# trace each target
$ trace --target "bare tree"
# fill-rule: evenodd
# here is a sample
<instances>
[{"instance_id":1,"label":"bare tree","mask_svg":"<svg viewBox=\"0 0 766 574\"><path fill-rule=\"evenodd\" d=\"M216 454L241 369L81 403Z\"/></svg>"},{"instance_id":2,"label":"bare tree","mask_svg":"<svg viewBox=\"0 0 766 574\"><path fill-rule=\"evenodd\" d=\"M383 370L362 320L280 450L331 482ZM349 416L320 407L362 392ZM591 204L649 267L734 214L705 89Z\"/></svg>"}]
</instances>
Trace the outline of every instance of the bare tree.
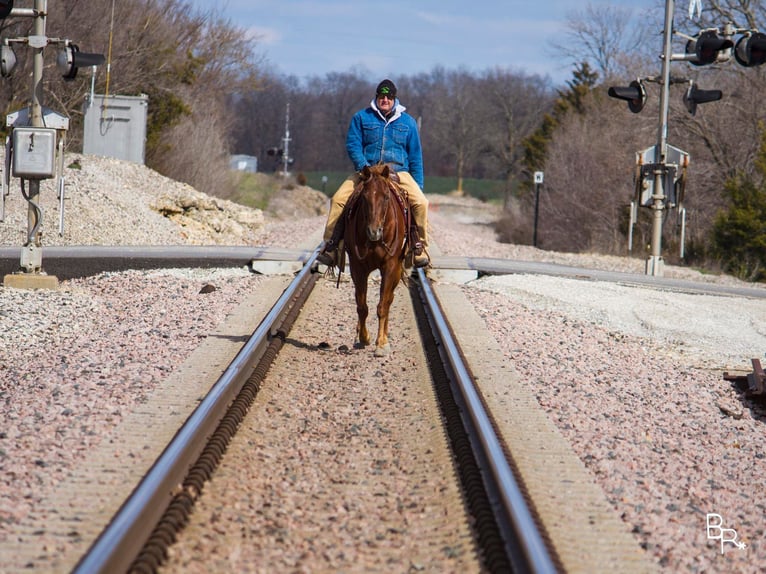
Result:
<instances>
[{"instance_id":1,"label":"bare tree","mask_svg":"<svg viewBox=\"0 0 766 574\"><path fill-rule=\"evenodd\" d=\"M315 77L308 80L304 92L306 96L305 103L308 114L305 133L309 133L313 130L320 139L312 143L305 141L307 160L315 162L327 169L352 171L353 167L346 151L345 144L347 133L352 117L356 112L369 104L373 97L376 84L369 79L366 70L353 70L343 73L330 73L321 78Z\"/></svg>"},{"instance_id":2,"label":"bare tree","mask_svg":"<svg viewBox=\"0 0 766 574\"><path fill-rule=\"evenodd\" d=\"M766 5L759 0L705 0L703 4L702 17L694 20L692 24L704 27L716 27L729 22L740 28L756 28L766 20Z\"/></svg>"},{"instance_id":3,"label":"bare tree","mask_svg":"<svg viewBox=\"0 0 766 574\"><path fill-rule=\"evenodd\" d=\"M440 163L447 162L450 167L449 174L456 177L456 191L463 194L463 181L469 165L475 160L479 152L483 130L480 113L481 105L481 95L477 79L466 70L448 71L442 68L437 68L432 71L429 79L431 93L435 96L431 100L425 116L428 125L423 133L424 145L439 151Z\"/></svg>"},{"instance_id":4,"label":"bare tree","mask_svg":"<svg viewBox=\"0 0 766 574\"><path fill-rule=\"evenodd\" d=\"M110 61L96 71L95 88L100 95L149 95L146 163L166 175L214 191L227 186L228 159L227 154L232 118L228 105L230 96L258 84L260 60L255 51L256 43L245 32L220 17L215 5L204 11L197 10L183 0L62 0L50 3L46 26L49 36L71 39L84 52L104 53ZM43 87L43 103L71 117L68 141L70 149L80 148L84 97L90 86L90 70L82 69L72 82L64 82L56 68L55 57L46 57ZM32 64L30 50L17 50L18 65L12 78L0 82L0 91L8 103L9 111L26 105L31 87L28 83ZM4 37L29 34L33 23L31 18L9 18L1 24ZM207 163L207 169L190 169L188 163L190 156ZM197 133L196 124L207 125L205 134Z\"/></svg>"},{"instance_id":5,"label":"bare tree","mask_svg":"<svg viewBox=\"0 0 766 574\"><path fill-rule=\"evenodd\" d=\"M562 41L554 43L557 55L563 54L567 56L573 66L587 61L603 79L618 74L622 54L641 52L645 49L648 37L648 28L641 22L633 19L633 11L628 8L603 4L594 4L589 2L584 9L571 11L567 14L566 27Z\"/></svg>"},{"instance_id":6,"label":"bare tree","mask_svg":"<svg viewBox=\"0 0 766 574\"><path fill-rule=\"evenodd\" d=\"M583 101L583 113L566 115L550 143L545 170L545 185L540 199L539 226L540 246L546 249L577 252L593 250L608 253L624 253L626 249L626 214L632 195L635 151L645 146L644 139L651 139L653 130L649 122L626 132L624 115L617 113L602 113L606 98L602 90L594 90Z\"/></svg>"},{"instance_id":7,"label":"bare tree","mask_svg":"<svg viewBox=\"0 0 766 574\"><path fill-rule=\"evenodd\" d=\"M552 92L546 80L538 76L530 76L497 69L485 73L480 80L484 99L481 103L483 138L482 150L486 160L491 161L506 181L506 205L512 196L515 181L522 175L524 153L523 140L536 129L544 113L550 108L553 99Z\"/></svg>"}]
</instances>

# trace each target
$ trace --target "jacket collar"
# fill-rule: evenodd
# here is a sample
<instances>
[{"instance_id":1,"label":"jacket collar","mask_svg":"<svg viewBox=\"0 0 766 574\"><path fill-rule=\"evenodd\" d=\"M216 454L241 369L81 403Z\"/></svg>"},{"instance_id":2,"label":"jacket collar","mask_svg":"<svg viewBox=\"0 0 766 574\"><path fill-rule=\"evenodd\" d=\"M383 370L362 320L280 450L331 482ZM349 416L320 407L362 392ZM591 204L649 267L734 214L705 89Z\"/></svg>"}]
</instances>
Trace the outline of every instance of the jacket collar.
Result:
<instances>
[{"instance_id":1,"label":"jacket collar","mask_svg":"<svg viewBox=\"0 0 766 574\"><path fill-rule=\"evenodd\" d=\"M393 107L391 116L387 119L377 106L376 100L374 97L370 103L370 107L377 113L377 115L387 123L391 122L399 118L406 109L406 107L401 104L398 99L395 99L394 107Z\"/></svg>"}]
</instances>

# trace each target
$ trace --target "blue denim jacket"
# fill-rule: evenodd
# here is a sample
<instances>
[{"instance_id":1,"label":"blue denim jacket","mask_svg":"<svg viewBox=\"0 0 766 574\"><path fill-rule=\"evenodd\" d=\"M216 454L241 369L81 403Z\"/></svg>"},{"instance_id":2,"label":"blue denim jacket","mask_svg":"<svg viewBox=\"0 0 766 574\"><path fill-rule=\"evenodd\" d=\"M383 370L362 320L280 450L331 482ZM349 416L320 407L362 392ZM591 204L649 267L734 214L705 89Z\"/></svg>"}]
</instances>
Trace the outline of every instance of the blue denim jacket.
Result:
<instances>
[{"instance_id":1,"label":"blue denim jacket","mask_svg":"<svg viewBox=\"0 0 766 574\"><path fill-rule=\"evenodd\" d=\"M359 171L366 165L374 165L380 163L389 163L394 165L396 170L409 172L417 184L424 189L422 150L416 120L404 112L406 108L396 100L392 116L387 121L379 112L373 99L369 107L357 112L352 118L347 135L346 148L355 170Z\"/></svg>"}]
</instances>

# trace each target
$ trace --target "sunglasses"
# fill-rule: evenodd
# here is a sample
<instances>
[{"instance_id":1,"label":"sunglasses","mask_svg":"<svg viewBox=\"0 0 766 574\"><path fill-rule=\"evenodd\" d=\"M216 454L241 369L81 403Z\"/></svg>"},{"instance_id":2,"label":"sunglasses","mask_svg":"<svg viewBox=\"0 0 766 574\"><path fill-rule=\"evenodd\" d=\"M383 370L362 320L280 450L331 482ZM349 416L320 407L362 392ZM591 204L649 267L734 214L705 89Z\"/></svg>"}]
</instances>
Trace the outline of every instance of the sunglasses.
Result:
<instances>
[{"instance_id":1,"label":"sunglasses","mask_svg":"<svg viewBox=\"0 0 766 574\"><path fill-rule=\"evenodd\" d=\"M389 94L378 94L378 99L386 99L394 101L395 97Z\"/></svg>"}]
</instances>

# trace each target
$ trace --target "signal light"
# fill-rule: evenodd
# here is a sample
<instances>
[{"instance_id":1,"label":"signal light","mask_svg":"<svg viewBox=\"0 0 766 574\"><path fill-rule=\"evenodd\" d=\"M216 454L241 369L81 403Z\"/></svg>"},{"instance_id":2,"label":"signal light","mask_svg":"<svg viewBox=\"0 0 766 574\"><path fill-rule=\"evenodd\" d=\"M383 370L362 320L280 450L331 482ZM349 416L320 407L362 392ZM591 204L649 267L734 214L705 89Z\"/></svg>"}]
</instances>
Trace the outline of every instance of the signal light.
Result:
<instances>
[{"instance_id":1,"label":"signal light","mask_svg":"<svg viewBox=\"0 0 766 574\"><path fill-rule=\"evenodd\" d=\"M694 54L695 58L690 60L693 65L700 66L711 64L717 60L721 51L729 49L734 46L733 42L728 38L719 36L717 30L708 30L700 33L696 38L689 40L686 46L686 54Z\"/></svg>"},{"instance_id":2,"label":"signal light","mask_svg":"<svg viewBox=\"0 0 766 574\"><path fill-rule=\"evenodd\" d=\"M759 32L748 32L738 40L734 52L736 61L742 66L749 67L763 65L766 61L766 34Z\"/></svg>"},{"instance_id":3,"label":"signal light","mask_svg":"<svg viewBox=\"0 0 766 574\"><path fill-rule=\"evenodd\" d=\"M641 80L633 80L628 87L610 87L608 91L608 96L615 98L628 101L628 107L631 112L638 113L643 109L647 98L645 89Z\"/></svg>"},{"instance_id":4,"label":"signal light","mask_svg":"<svg viewBox=\"0 0 766 574\"><path fill-rule=\"evenodd\" d=\"M63 77L67 81L73 80L76 77L78 68L83 67L97 66L102 64L106 61L104 55L100 54L80 52L79 47L74 44L68 44L64 49L59 52L57 59L57 66Z\"/></svg>"},{"instance_id":5,"label":"signal light","mask_svg":"<svg viewBox=\"0 0 766 574\"><path fill-rule=\"evenodd\" d=\"M17 62L15 54L9 45L0 45L0 75L3 77L10 77L14 68L15 68Z\"/></svg>"},{"instance_id":6,"label":"signal light","mask_svg":"<svg viewBox=\"0 0 766 574\"><path fill-rule=\"evenodd\" d=\"M693 81L689 81L689 87L683 97L684 104L691 115L695 115L696 113L697 105L720 100L722 97L722 90L702 90L697 88Z\"/></svg>"},{"instance_id":7,"label":"signal light","mask_svg":"<svg viewBox=\"0 0 766 574\"><path fill-rule=\"evenodd\" d=\"M0 19L4 19L9 16L13 8L13 0L0 0Z\"/></svg>"}]
</instances>

